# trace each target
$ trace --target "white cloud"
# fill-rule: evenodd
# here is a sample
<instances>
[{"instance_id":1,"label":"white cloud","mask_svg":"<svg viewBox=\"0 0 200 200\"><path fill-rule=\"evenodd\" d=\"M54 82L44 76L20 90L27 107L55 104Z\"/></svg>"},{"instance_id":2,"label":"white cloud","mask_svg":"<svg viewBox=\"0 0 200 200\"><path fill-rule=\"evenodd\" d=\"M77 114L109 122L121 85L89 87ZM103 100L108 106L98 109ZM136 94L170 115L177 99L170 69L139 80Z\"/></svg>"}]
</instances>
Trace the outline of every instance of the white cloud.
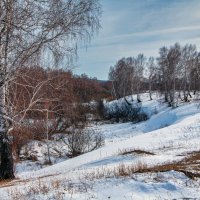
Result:
<instances>
[{"instance_id":1,"label":"white cloud","mask_svg":"<svg viewBox=\"0 0 200 200\"><path fill-rule=\"evenodd\" d=\"M106 79L110 65L114 65L118 59L122 57L138 55L137 54L142 52L149 57L151 55L156 56L159 48L164 45L169 46L176 42L183 44L188 43L194 43L198 46L200 43L200 15L199 11L200 7L200 0L178 0L174 1L168 0L148 0L144 1L134 0L126 0L122 1L118 0L103 0L104 11L103 15L102 24L103 28L100 32L99 36L96 37L88 47L86 52L84 48L80 50L80 58L78 62L80 69L75 71L78 73L84 72L92 76L96 76L101 79Z\"/></svg>"}]
</instances>

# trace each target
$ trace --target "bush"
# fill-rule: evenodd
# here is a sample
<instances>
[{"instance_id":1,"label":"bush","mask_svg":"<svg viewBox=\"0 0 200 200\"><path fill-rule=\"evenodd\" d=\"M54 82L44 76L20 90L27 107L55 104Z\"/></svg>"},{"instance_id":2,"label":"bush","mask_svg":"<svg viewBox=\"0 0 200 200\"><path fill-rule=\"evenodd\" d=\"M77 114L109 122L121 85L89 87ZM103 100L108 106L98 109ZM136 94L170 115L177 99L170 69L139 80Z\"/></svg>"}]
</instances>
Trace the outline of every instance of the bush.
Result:
<instances>
[{"instance_id":1,"label":"bush","mask_svg":"<svg viewBox=\"0 0 200 200\"><path fill-rule=\"evenodd\" d=\"M126 122L134 122L134 123L147 120L148 119L148 115L142 111L140 103L130 104L129 104L125 101L120 101L122 102L117 101L112 104L112 105L105 108L105 118L109 120L114 119L115 119L116 122L121 122L119 121Z\"/></svg>"},{"instance_id":2,"label":"bush","mask_svg":"<svg viewBox=\"0 0 200 200\"><path fill-rule=\"evenodd\" d=\"M24 127L19 127L21 128L14 128L11 132L10 134L12 138L12 146L13 152L16 158L18 159L20 154L21 147L29 142L32 138L33 137L31 132L28 128Z\"/></svg>"},{"instance_id":3,"label":"bush","mask_svg":"<svg viewBox=\"0 0 200 200\"><path fill-rule=\"evenodd\" d=\"M73 128L67 139L63 139L64 142L67 146L69 151L68 154L69 157L75 157L80 155L91 151L103 146L104 142L104 139L102 135L98 132L93 129L81 129Z\"/></svg>"},{"instance_id":4,"label":"bush","mask_svg":"<svg viewBox=\"0 0 200 200\"><path fill-rule=\"evenodd\" d=\"M12 142L13 152L16 158L18 158L19 157L21 148L32 140L36 140L41 141L45 139L46 139L46 125L47 121L45 120L31 120L33 121L25 122L23 126L15 127L13 129L10 134L10 135L12 138ZM50 126L49 129L51 130L54 124L52 123L54 122L49 122ZM51 134L49 131L49 136L51 136Z\"/></svg>"}]
</instances>

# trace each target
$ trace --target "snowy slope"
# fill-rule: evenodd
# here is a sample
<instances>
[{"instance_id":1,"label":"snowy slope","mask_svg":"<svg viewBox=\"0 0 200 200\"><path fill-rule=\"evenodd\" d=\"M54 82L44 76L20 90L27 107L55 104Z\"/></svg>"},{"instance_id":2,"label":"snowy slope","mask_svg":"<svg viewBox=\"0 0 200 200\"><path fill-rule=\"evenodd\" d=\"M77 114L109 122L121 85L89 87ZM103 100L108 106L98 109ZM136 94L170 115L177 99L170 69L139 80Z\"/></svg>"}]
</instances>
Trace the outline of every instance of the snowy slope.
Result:
<instances>
[{"instance_id":1,"label":"snowy slope","mask_svg":"<svg viewBox=\"0 0 200 200\"><path fill-rule=\"evenodd\" d=\"M117 177L112 175L112 171L122 164L128 166L136 166L140 163L150 166L176 161L183 159L188 152L196 151L200 150L200 111L195 103L182 104L177 109L172 109L163 104L161 107L160 102L155 100L151 101L145 100L142 107L152 114L155 109L157 110L148 121L135 124L130 123L118 124L104 124L97 127L105 137L105 146L99 149L66 161L32 172L25 172L17 174L19 180L13 181L12 186L8 186L0 189L0 194L6 199L13 199L13 195L11 191L23 191L27 199L58 199L55 196L59 190L63 199L96 199L100 200L109 199L119 200L124 199L163 199L186 198L200 198L200 180L191 180L182 173L173 171L156 173L152 173L134 174L129 177ZM154 155L144 154L132 154L122 155L121 152L128 149L136 149L143 150L154 153ZM30 192L29 187L38 187L38 180L40 180L39 185L47 184L50 189L45 192L40 191L33 194ZM51 182L60 181L60 186L56 188L52 186ZM72 189L68 189L70 184ZM100 174L108 174L103 176ZM9 196L7 191L9 189Z\"/></svg>"}]
</instances>

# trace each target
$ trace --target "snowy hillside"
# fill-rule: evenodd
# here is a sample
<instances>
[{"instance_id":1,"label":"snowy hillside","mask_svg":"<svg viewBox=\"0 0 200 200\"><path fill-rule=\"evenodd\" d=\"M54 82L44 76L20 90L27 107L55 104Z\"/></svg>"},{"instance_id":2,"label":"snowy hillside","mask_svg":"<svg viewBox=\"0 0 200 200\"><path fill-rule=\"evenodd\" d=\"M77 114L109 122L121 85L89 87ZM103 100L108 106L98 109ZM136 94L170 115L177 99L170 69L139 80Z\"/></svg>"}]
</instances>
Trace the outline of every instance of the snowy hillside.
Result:
<instances>
[{"instance_id":1,"label":"snowy hillside","mask_svg":"<svg viewBox=\"0 0 200 200\"><path fill-rule=\"evenodd\" d=\"M112 199L114 200L169 199L200 198L200 159L200 111L197 103L193 102L184 104L180 104L179 108L173 109L157 100L149 101L147 95L143 95L142 102L143 110L151 116L149 120L135 124L131 123L121 123L97 125L93 127L100 130L100 134L103 134L105 138L105 145L99 149L45 168L34 171L20 172L17 175L17 180L10 182L5 182L0 189L0 193L1 199L43 199L69 199L84 200L95 199L99 200Z\"/></svg>"}]
</instances>

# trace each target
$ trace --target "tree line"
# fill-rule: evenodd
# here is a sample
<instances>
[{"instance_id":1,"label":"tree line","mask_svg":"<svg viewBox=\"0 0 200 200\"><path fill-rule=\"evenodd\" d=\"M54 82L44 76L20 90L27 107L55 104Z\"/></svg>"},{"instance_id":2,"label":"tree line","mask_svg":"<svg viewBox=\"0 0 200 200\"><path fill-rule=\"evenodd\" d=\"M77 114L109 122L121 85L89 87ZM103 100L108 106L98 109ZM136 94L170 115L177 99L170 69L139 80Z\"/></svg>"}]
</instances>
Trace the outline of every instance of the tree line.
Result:
<instances>
[{"instance_id":1,"label":"tree line","mask_svg":"<svg viewBox=\"0 0 200 200\"><path fill-rule=\"evenodd\" d=\"M192 96L192 91L195 95L199 89L200 83L200 54L197 50L196 46L191 44L187 44L182 47L179 43L175 43L175 44L169 47L164 46L159 49L159 56L155 58L151 57L147 58L142 53L135 57L121 58L115 65L110 67L109 75L109 79L112 84L112 94L113 98L120 98L128 95L137 94L137 101L140 102L140 93L148 90L150 100L152 100L152 91L155 90L160 91L161 94L164 94L165 100L170 106L175 107L177 106L179 100L187 102Z\"/></svg>"}]
</instances>

